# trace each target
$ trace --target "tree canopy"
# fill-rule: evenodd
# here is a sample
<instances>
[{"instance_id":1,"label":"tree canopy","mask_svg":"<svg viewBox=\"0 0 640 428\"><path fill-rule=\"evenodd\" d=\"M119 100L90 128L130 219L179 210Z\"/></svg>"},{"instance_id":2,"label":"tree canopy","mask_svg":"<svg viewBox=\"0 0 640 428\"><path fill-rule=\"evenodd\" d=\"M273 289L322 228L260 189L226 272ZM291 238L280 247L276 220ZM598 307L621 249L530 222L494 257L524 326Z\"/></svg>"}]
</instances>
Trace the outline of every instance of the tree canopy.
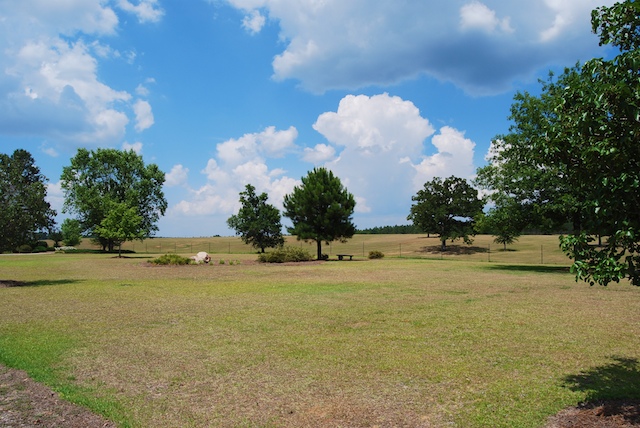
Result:
<instances>
[{"instance_id":1,"label":"tree canopy","mask_svg":"<svg viewBox=\"0 0 640 428\"><path fill-rule=\"evenodd\" d=\"M65 194L64 211L76 214L82 225L83 230L98 239L102 246L112 251L117 243L116 237L104 235L103 221L109 217L113 209L123 203L127 210L132 208L140 219L137 237L143 238L151 236L157 229L156 223L166 210L167 204L162 188L166 176L155 164L145 165L141 156L132 151L121 151L113 149L98 149L94 151L79 149L75 157L71 158L71 165L64 167L61 179L61 185Z\"/></svg>"},{"instance_id":2,"label":"tree canopy","mask_svg":"<svg viewBox=\"0 0 640 428\"><path fill-rule=\"evenodd\" d=\"M46 200L46 185L47 179L41 173L30 153L26 150L18 149L10 156L6 154L0 154L0 231L0 251L15 251L18 246L26 244L33 244L37 239L36 234L43 230L52 230L55 224L55 212Z\"/></svg>"},{"instance_id":3,"label":"tree canopy","mask_svg":"<svg viewBox=\"0 0 640 428\"><path fill-rule=\"evenodd\" d=\"M130 240L139 239L141 240L145 238L145 233L141 226L142 222L142 218L137 212L136 208L128 206L126 203L120 203L114 202L108 211L107 215L95 229L97 235L107 240L111 240L118 245L118 257L121 257L121 247L122 243Z\"/></svg>"},{"instance_id":4,"label":"tree canopy","mask_svg":"<svg viewBox=\"0 0 640 428\"><path fill-rule=\"evenodd\" d=\"M548 220L571 221L574 230L571 235L561 237L561 247L574 261L572 268L578 277L592 284L607 284L627 277L634 285L640 285L640 114L640 4L628 0L609 7L598 8L592 12L592 25L602 44L611 44L619 49L619 54L610 60L595 58L581 65L566 69L562 75L544 82L541 95L518 94L512 110L513 127L508 135L496 140L493 163L478 173L480 181L503 196L513 198L522 206L530 206ZM604 246L594 245L597 236L607 237ZM527 186L527 192L519 192Z\"/></svg>"},{"instance_id":5,"label":"tree canopy","mask_svg":"<svg viewBox=\"0 0 640 428\"><path fill-rule=\"evenodd\" d=\"M354 235L356 229L352 221L352 217L356 204L354 196L343 186L339 178L334 175L332 171L322 168L315 168L302 178L302 185L294 188L291 194L285 195L284 200L285 216L291 219L293 226L288 228L289 233L296 235L298 239L315 241L317 245L317 258L322 259L322 242L329 243L335 240L343 242Z\"/></svg>"},{"instance_id":6,"label":"tree canopy","mask_svg":"<svg viewBox=\"0 0 640 428\"><path fill-rule=\"evenodd\" d=\"M227 221L228 226L236 231L236 234L240 235L242 241L258 249L263 253L267 247L277 247L284 244L284 239L282 232L281 216L279 210L274 206L267 203L268 195L264 192L256 196L254 185L247 184L244 191L240 193L240 199L241 207L238 214L231 216Z\"/></svg>"},{"instance_id":7,"label":"tree canopy","mask_svg":"<svg viewBox=\"0 0 640 428\"><path fill-rule=\"evenodd\" d=\"M437 177L424 184L424 188L418 191L411 199L416 203L412 205L410 213L406 219L410 220L424 232L439 234L442 251L446 250L446 240L463 239L465 243L471 243L474 233L474 224L473 219L482 212L484 203L478 196L478 192L464 179L452 176L444 179Z\"/></svg>"}]
</instances>

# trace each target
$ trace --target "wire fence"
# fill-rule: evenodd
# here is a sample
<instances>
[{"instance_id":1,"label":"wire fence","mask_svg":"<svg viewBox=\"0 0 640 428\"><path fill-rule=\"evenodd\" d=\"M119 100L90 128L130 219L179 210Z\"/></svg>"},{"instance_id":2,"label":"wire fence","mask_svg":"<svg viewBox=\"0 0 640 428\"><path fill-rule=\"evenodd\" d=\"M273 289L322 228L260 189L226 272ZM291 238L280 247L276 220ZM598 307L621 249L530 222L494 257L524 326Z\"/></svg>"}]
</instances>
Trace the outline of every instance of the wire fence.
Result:
<instances>
[{"instance_id":1,"label":"wire fence","mask_svg":"<svg viewBox=\"0 0 640 428\"><path fill-rule=\"evenodd\" d=\"M513 264L551 264L567 266L572 262L560 251L558 237L553 235L524 235L516 242L506 248L493 242L493 237L486 235L476 236L473 243L468 245L460 241L453 242L447 241L444 251L438 237L429 237L422 235L356 235L344 243L335 241L328 244L322 242L322 253L328 255L330 259L336 259L339 254L351 255L356 259L368 258L369 251L380 251L387 257L437 259L452 259L482 262ZM138 253L155 254L173 253L189 255L203 251L212 254L257 254L257 249L243 243L238 237L214 237L212 238L157 238L123 243L122 249ZM317 249L315 242L298 241L295 237L287 237L286 245L296 246L307 249L312 255L316 255Z\"/></svg>"}]
</instances>

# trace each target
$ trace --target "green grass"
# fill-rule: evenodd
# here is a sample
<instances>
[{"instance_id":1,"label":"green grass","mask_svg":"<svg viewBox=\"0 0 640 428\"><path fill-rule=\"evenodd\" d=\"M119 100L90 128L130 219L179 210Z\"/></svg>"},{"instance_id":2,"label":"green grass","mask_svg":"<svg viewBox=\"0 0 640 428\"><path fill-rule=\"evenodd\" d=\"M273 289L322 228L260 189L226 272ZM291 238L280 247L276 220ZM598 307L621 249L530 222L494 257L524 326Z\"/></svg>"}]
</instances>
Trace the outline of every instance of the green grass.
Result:
<instances>
[{"instance_id":1,"label":"green grass","mask_svg":"<svg viewBox=\"0 0 640 428\"><path fill-rule=\"evenodd\" d=\"M0 288L0 362L28 371L36 380L47 383L73 401L79 402L117 421L122 426L245 426L249 427L376 426L539 427L558 410L585 400L626 397L640 399L640 290L627 284L595 288L575 281L563 265L471 261L464 255L430 259L405 257L295 265L254 264L255 254L234 254L240 265L219 264L216 256L210 265L150 267L145 257L117 259L109 255L68 254L0 256L0 280L24 281L24 287Z\"/></svg>"}]
</instances>

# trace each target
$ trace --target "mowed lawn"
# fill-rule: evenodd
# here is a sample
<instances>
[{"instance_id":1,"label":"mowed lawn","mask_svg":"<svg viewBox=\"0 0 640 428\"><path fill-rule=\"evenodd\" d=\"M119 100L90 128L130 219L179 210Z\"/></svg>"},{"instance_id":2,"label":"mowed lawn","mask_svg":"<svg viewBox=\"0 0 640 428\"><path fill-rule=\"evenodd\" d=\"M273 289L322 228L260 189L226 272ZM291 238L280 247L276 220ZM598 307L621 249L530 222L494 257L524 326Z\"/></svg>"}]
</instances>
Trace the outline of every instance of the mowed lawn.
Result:
<instances>
[{"instance_id":1,"label":"mowed lawn","mask_svg":"<svg viewBox=\"0 0 640 428\"><path fill-rule=\"evenodd\" d=\"M545 265L473 261L451 257L442 259L388 258L370 261L360 255L352 261L282 265L257 265L254 254L216 255L210 266L150 267L145 254L118 259L108 255L74 254L0 256L0 281L24 281L26 286L0 288L0 363L26 370L38 381L45 382L71 400L88 406L124 426L145 427L451 427L541 427L549 416L581 401L621 397L640 399L640 289L625 283L599 288L576 282L564 264Z\"/></svg>"}]
</instances>

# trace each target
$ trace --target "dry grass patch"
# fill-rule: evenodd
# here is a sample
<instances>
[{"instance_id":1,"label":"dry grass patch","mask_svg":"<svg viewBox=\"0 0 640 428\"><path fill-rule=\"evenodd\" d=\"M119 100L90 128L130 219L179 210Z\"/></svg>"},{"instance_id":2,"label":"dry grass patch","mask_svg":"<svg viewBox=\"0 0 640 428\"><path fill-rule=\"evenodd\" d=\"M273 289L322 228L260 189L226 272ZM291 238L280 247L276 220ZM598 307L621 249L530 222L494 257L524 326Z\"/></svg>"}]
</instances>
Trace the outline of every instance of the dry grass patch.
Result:
<instances>
[{"instance_id":1,"label":"dry grass patch","mask_svg":"<svg viewBox=\"0 0 640 428\"><path fill-rule=\"evenodd\" d=\"M149 267L144 258L118 260L107 256L67 255L39 259L35 256L9 260L0 257L2 276L19 281L57 280L53 286L0 288L0 360L30 370L29 364L52 366L54 383L75 385L95 400L115 401L120 419L133 426L267 426L282 427L321 426L395 426L536 427L564 407L619 391L624 379L608 390L606 378L571 385L568 377L611 364L613 357L640 360L640 290L623 284L601 289L575 283L571 275L559 269L541 269L526 264L512 270L496 263L401 259L285 265L242 264L233 266L216 264L178 267ZM44 339L54 330L60 344L56 358L46 360L42 354L32 362L27 358L30 347L55 346ZM625 394L640 396L638 385L626 385Z\"/></svg>"}]
</instances>

